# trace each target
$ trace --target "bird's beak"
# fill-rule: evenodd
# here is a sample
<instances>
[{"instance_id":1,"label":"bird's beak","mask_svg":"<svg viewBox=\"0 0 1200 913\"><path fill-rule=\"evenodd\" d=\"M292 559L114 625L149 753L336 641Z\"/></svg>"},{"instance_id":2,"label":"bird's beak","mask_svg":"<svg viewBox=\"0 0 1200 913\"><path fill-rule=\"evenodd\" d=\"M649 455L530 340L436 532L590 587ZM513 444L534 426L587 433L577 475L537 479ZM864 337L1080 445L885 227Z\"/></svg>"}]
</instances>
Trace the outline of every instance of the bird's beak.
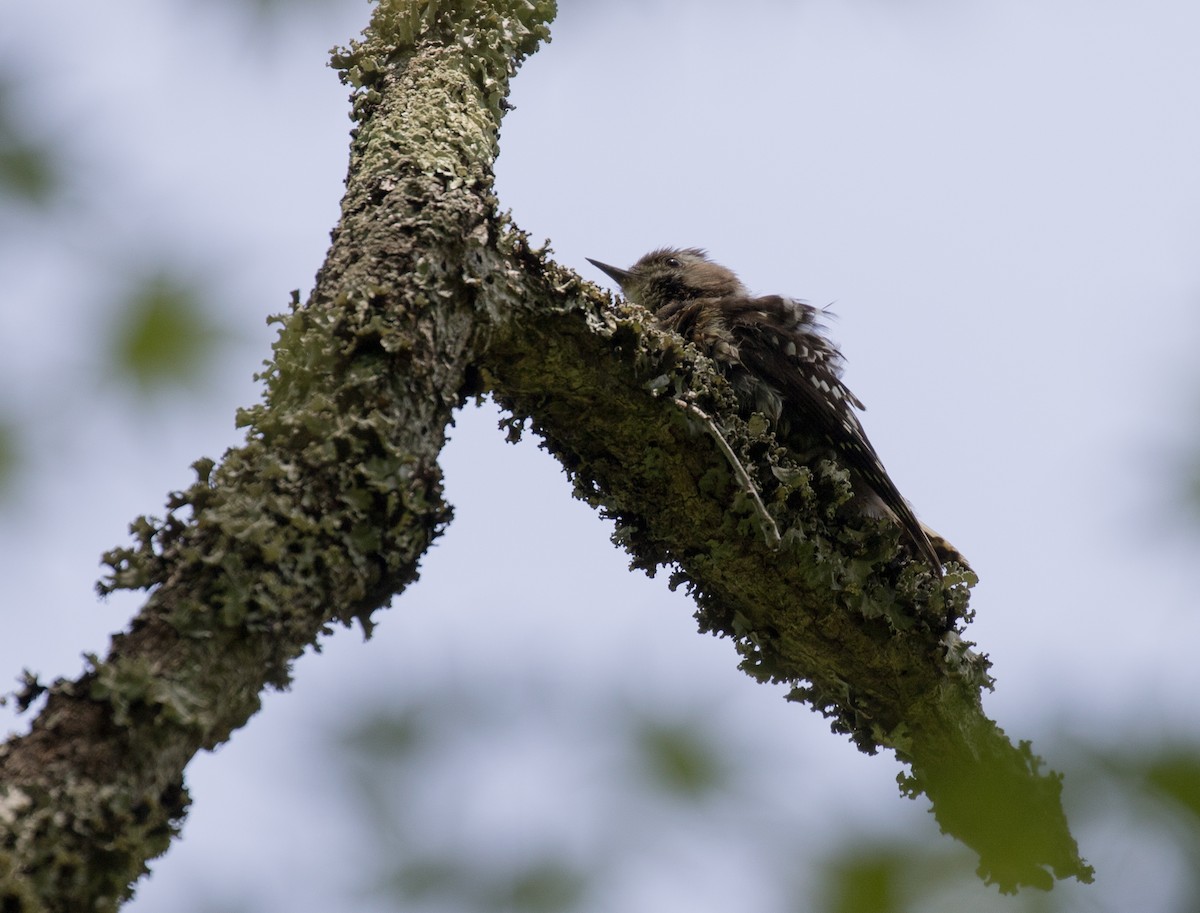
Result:
<instances>
[{"instance_id":1,"label":"bird's beak","mask_svg":"<svg viewBox=\"0 0 1200 913\"><path fill-rule=\"evenodd\" d=\"M605 273L615 281L623 288L632 275L630 271L606 264L590 258L586 258L590 263Z\"/></svg>"}]
</instances>

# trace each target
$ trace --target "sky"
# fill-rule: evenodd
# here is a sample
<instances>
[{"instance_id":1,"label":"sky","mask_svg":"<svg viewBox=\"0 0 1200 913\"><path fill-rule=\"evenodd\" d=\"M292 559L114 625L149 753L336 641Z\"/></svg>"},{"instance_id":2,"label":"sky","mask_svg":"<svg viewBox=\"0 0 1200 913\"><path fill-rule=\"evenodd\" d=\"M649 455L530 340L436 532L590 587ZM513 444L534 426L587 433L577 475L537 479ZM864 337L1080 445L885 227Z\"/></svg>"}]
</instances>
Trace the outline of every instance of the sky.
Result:
<instances>
[{"instance_id":1,"label":"sky","mask_svg":"<svg viewBox=\"0 0 1200 913\"><path fill-rule=\"evenodd\" d=\"M498 196L520 226L591 281L607 282L584 258L625 265L659 245L704 246L752 289L830 305L850 387L869 407L862 421L895 480L925 521L966 553L980 576L969 635L992 660L997 686L984 707L1014 738L1096 744L1193 736L1199 727L1194 521L1183 503L1200 378L1193 353L1200 334L1199 8L1179 0L1136 3L829 0L745 3L564 3L552 39L516 76L496 167ZM309 290L337 218L349 129L346 92L324 61L367 23L366 3L313 3L258 20L238 7L167 2L21 4L0 0L0 52L31 123L65 150L70 187L59 218L22 225L20 212L1 213L0 406L20 421L27 466L0 511L1 682L30 667L46 678L78 675L82 652L101 652L137 607L128 593L100 603L92 591L101 552L125 541L127 523L191 481L190 462L239 443L233 412L259 396L254 378L274 336L264 318L285 309L290 289ZM296 664L296 682L218 752L197 758L187 774L195 803L182 839L143 882L131 909L324 909L361 883L343 854L363 840L326 759L354 712L477 687L543 708L548 726L575 732L579 707L626 702L652 714L708 717L728 751L769 751L771 779L742 785L750 796L773 795L813 832L842 834L869 827L934 830L922 805L897 798L893 758L860 756L816 715L738 673L731 644L696 635L687 597L628 569L604 522L571 497L565 475L531 440L507 446L491 405L462 412L443 461L456 520L422 563L422 579L381 615L374 639L341 630ZM208 307L230 338L202 390L137 398L103 375L100 347L127 274L160 261L202 279ZM717 876L687 839L689 824L636 821L687 887L624 868L610 898L636 909L725 910L742 886ZM1112 910L1129 890L1144 910L1171 909L1158 853L1109 842L1095 828L1080 839ZM525 774L508 798L535 819L552 807L544 782ZM534 770L570 752L538 735L506 763ZM597 803L566 782L556 800L587 816ZM505 817L505 804L492 796L464 814ZM1097 895L1066 884L1068 902L1086 910ZM584 764L579 783L604 776ZM487 778L465 766L458 782Z\"/></svg>"}]
</instances>

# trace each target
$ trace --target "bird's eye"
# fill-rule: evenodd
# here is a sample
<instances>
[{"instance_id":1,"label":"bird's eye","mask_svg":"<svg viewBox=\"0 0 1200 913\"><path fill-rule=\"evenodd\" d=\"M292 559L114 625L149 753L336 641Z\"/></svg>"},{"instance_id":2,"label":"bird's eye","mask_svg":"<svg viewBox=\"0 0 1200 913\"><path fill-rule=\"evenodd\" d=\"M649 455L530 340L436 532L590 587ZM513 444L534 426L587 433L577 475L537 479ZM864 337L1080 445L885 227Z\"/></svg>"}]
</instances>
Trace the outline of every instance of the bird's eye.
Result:
<instances>
[{"instance_id":1,"label":"bird's eye","mask_svg":"<svg viewBox=\"0 0 1200 913\"><path fill-rule=\"evenodd\" d=\"M665 265L671 268L678 268L682 266L681 261L677 258L672 257L665 260Z\"/></svg>"}]
</instances>

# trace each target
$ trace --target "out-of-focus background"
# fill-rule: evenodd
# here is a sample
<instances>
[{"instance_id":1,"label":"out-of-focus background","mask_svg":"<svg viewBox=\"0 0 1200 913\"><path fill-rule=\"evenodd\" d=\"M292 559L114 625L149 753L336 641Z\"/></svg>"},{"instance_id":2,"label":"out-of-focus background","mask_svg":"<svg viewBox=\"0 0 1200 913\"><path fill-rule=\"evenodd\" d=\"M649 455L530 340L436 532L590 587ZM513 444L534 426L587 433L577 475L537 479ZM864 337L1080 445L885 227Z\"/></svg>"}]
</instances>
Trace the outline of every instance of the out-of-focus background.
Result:
<instances>
[{"instance_id":1,"label":"out-of-focus background","mask_svg":"<svg viewBox=\"0 0 1200 913\"><path fill-rule=\"evenodd\" d=\"M564 3L552 40L517 76L502 134L497 190L520 225L595 282L585 256L625 265L657 245L703 245L754 288L829 304L872 440L921 516L968 555L981 577L970 634L995 664L987 711L1065 774L1065 805L1098 881L1003 899L974 879L972 854L938 833L925 805L898 796L894 758L860 756L817 715L738 673L730 643L696 636L687 598L628 570L603 521L571 498L565 476L532 440L505 445L492 405L462 411L444 459L456 520L365 644L359 631L341 630L297 663L291 692L270 695L253 723L187 772L194 803L180 839L141 884L130 911L603 911L1176 910L1196 908L1200 865L1200 622L1196 611L1200 259L1200 7L1178 0L1114 3L957 0L680 3ZM347 145L347 92L325 65L329 48L358 34L370 9L356 0L0 3L0 678L74 676L137 609L132 593L100 603L92 591L101 551L125 541L127 524L191 481L190 462L238 444L233 412L259 396L254 377L274 338L264 319L310 287L337 216ZM3 708L6 730L27 724Z\"/></svg>"}]
</instances>

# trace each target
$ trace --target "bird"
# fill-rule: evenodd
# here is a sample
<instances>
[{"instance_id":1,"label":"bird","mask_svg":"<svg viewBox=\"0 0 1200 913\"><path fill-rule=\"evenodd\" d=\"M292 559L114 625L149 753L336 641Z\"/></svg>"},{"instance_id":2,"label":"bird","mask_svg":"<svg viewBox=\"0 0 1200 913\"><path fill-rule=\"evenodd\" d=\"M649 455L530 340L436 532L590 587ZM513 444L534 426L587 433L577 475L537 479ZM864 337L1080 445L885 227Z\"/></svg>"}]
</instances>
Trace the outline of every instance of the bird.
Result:
<instances>
[{"instance_id":1,"label":"bird","mask_svg":"<svg viewBox=\"0 0 1200 913\"><path fill-rule=\"evenodd\" d=\"M720 365L729 380L743 413L760 412L772 423L778 439L786 440L793 431L823 441L851 475L852 485L867 514L889 517L899 526L911 548L940 578L944 558L966 564L956 550L919 520L890 477L855 412L866 408L842 381L844 356L823 333L822 310L800 300L778 295L754 296L733 271L711 260L703 249L666 247L649 252L626 270L588 257L588 261L615 281L628 300L650 311L660 327L683 336Z\"/></svg>"}]
</instances>

